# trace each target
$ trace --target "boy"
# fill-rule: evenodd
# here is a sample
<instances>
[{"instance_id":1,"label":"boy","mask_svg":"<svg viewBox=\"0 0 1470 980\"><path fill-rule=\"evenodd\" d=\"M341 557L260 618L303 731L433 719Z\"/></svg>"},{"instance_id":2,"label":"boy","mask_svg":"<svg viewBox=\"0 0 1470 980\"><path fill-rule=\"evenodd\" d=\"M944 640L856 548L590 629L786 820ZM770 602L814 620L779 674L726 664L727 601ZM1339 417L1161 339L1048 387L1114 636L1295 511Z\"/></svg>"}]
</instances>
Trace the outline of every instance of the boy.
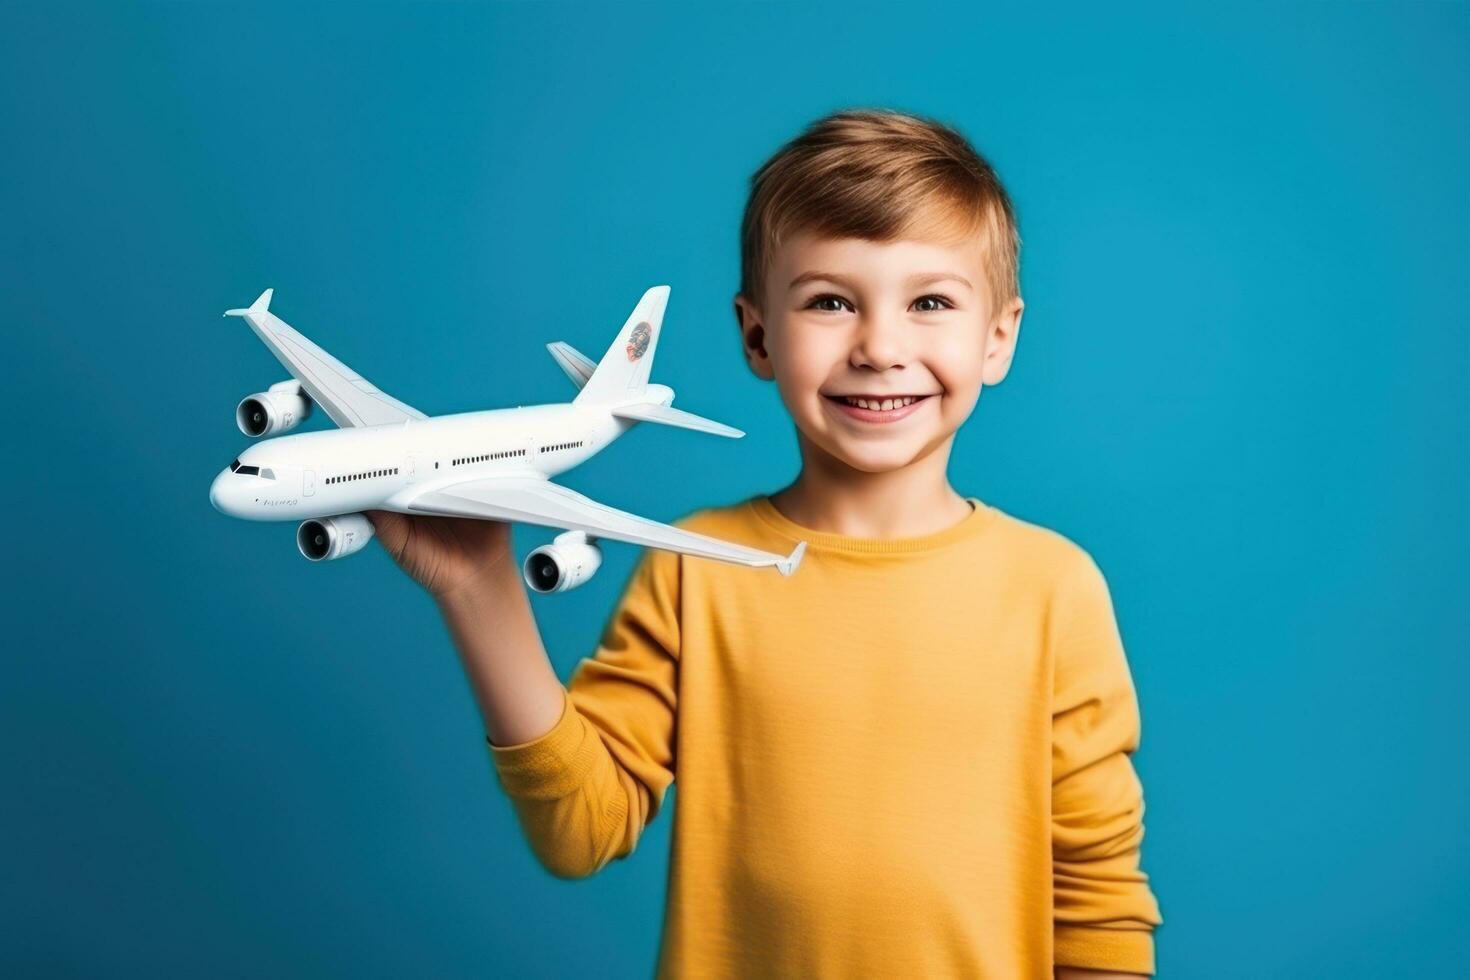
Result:
<instances>
[{"instance_id":1,"label":"boy","mask_svg":"<svg viewBox=\"0 0 1470 980\"><path fill-rule=\"evenodd\" d=\"M785 490L690 514L677 525L779 553L806 539L803 567L790 579L665 551L645 551L593 657L582 660L564 689L543 651L504 524L373 514L385 548L437 598L487 721L490 754L535 854L558 877L587 876L631 852L677 774L680 785L659 976L1089 977L1152 974L1158 907L1138 863L1144 802L1129 756L1140 739L1137 703L1104 579L1088 554L1066 538L951 489L945 472L954 436L981 392L1006 376L1022 314L1013 205L990 167L958 133L929 120L891 112L845 112L817 121L755 174L742 228L742 280L734 307L749 368L775 385L796 426L803 469Z\"/></svg>"}]
</instances>

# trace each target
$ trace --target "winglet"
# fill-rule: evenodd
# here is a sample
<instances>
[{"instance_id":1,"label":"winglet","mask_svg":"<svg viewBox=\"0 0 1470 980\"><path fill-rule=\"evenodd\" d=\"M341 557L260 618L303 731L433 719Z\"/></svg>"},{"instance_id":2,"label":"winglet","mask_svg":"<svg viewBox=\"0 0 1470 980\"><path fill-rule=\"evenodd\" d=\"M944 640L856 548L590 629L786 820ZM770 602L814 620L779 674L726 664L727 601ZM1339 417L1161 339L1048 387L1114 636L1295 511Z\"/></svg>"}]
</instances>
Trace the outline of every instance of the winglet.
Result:
<instances>
[{"instance_id":1,"label":"winglet","mask_svg":"<svg viewBox=\"0 0 1470 980\"><path fill-rule=\"evenodd\" d=\"M803 557L807 542L803 540L798 543L789 556L784 559L778 560L776 564L778 569L783 576L790 576L796 571Z\"/></svg>"},{"instance_id":2,"label":"winglet","mask_svg":"<svg viewBox=\"0 0 1470 980\"><path fill-rule=\"evenodd\" d=\"M230 309L225 312L223 316L243 316L249 314L257 314L267 312L273 293L273 288L268 288L246 309Z\"/></svg>"}]
</instances>

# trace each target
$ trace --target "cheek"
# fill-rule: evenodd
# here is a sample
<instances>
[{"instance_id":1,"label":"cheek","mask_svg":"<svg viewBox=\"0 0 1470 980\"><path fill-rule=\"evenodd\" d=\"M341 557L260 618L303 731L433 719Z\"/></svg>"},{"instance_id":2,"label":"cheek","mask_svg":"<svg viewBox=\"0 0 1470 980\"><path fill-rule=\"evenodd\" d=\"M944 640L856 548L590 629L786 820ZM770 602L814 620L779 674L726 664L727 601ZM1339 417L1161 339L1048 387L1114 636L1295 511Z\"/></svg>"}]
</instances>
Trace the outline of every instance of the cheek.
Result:
<instances>
[{"instance_id":1,"label":"cheek","mask_svg":"<svg viewBox=\"0 0 1470 980\"><path fill-rule=\"evenodd\" d=\"M982 381L984 352L982 346L970 338L957 336L937 344L929 353L927 361L931 371L950 397L961 398L977 394Z\"/></svg>"},{"instance_id":2,"label":"cheek","mask_svg":"<svg viewBox=\"0 0 1470 980\"><path fill-rule=\"evenodd\" d=\"M830 375L834 365L840 362L842 355L841 349L814 332L793 331L783 335L777 342L779 351L774 354L779 367L778 373L786 389L792 393L814 395Z\"/></svg>"}]
</instances>

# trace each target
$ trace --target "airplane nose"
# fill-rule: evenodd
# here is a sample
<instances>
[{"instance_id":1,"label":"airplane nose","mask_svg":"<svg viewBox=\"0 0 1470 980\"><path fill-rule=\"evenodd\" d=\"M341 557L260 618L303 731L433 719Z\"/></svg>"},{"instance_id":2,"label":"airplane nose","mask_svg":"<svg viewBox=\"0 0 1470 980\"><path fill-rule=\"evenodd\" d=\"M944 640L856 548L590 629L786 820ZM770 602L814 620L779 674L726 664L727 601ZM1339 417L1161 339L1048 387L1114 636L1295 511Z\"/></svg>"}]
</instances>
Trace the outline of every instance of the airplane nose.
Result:
<instances>
[{"instance_id":1,"label":"airplane nose","mask_svg":"<svg viewBox=\"0 0 1470 980\"><path fill-rule=\"evenodd\" d=\"M228 488L226 482L232 474L228 469L221 471L212 482L209 495L210 502L219 511L226 514L230 514L227 501L228 495Z\"/></svg>"}]
</instances>

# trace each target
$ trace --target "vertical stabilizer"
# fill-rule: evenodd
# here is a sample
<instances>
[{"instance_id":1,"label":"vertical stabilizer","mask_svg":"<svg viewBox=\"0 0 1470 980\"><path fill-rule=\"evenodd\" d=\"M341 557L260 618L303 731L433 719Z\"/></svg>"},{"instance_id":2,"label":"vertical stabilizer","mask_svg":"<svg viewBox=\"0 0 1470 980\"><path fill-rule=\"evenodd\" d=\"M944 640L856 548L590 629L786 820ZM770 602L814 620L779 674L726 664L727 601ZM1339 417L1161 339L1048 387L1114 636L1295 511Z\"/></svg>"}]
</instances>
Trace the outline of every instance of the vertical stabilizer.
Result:
<instances>
[{"instance_id":1,"label":"vertical stabilizer","mask_svg":"<svg viewBox=\"0 0 1470 980\"><path fill-rule=\"evenodd\" d=\"M651 287L643 296L609 348L598 363L591 377L575 398L573 403L604 402L621 402L637 396L647 384L670 290L668 285Z\"/></svg>"}]
</instances>

